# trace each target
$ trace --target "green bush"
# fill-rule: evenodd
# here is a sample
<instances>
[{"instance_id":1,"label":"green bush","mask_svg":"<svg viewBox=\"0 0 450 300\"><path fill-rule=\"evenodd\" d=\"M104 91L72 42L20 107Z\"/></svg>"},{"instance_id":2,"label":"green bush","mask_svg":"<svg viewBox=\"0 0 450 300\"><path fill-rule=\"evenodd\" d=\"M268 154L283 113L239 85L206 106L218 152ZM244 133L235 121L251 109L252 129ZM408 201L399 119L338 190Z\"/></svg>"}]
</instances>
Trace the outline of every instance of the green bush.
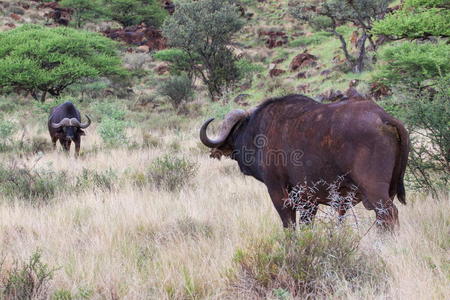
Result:
<instances>
[{"instance_id":1,"label":"green bush","mask_svg":"<svg viewBox=\"0 0 450 300\"><path fill-rule=\"evenodd\" d=\"M110 118L116 120L124 120L126 112L125 113L126 108L125 106L116 102L96 102L93 106L92 108L95 114L100 121L104 119L105 118Z\"/></svg>"},{"instance_id":2,"label":"green bush","mask_svg":"<svg viewBox=\"0 0 450 300\"><path fill-rule=\"evenodd\" d=\"M128 145L128 139L126 135L126 129L128 125L128 122L122 120L116 119L109 117L104 117L98 127L98 132L103 141L106 145L111 147L123 145Z\"/></svg>"},{"instance_id":3,"label":"green bush","mask_svg":"<svg viewBox=\"0 0 450 300\"><path fill-rule=\"evenodd\" d=\"M57 97L69 86L86 78L95 78L112 76L124 74L121 63L116 51L116 43L111 40L96 33L77 30L66 27L57 27L53 28L34 25L24 25L15 29L0 33L0 92L6 93L20 90L28 92L36 99L44 101L47 93ZM40 98L37 93L41 93Z\"/></svg>"},{"instance_id":4,"label":"green bush","mask_svg":"<svg viewBox=\"0 0 450 300\"><path fill-rule=\"evenodd\" d=\"M190 161L184 158L180 158L168 155L155 159L147 173L149 179L156 187L170 191L176 191L190 183L193 178L197 173L198 168L197 164Z\"/></svg>"},{"instance_id":5,"label":"green bush","mask_svg":"<svg viewBox=\"0 0 450 300\"><path fill-rule=\"evenodd\" d=\"M153 57L157 60L168 62L170 67L170 73L173 75L180 75L184 73L187 74L190 79L192 79L194 71L192 67L200 62L199 57L194 53L187 53L181 49L175 48L170 48L168 49L161 50L153 54Z\"/></svg>"},{"instance_id":6,"label":"green bush","mask_svg":"<svg viewBox=\"0 0 450 300\"><path fill-rule=\"evenodd\" d=\"M169 79L162 82L159 87L159 92L162 96L166 96L169 100L174 109L179 109L179 106L192 100L194 95L194 92L191 81L187 75L183 74L178 76L171 76Z\"/></svg>"},{"instance_id":7,"label":"green bush","mask_svg":"<svg viewBox=\"0 0 450 300\"><path fill-rule=\"evenodd\" d=\"M56 172L48 170L44 170L34 171L25 167L19 167L15 165L11 167L5 167L4 165L0 165L0 192L8 198L18 198L34 204L42 202L47 202L53 198L58 190L64 190L67 186L67 176L66 172Z\"/></svg>"},{"instance_id":8,"label":"green bush","mask_svg":"<svg viewBox=\"0 0 450 300\"><path fill-rule=\"evenodd\" d=\"M6 151L11 145L12 141L12 135L16 132L17 128L17 124L9 120L4 119L4 118L1 114L0 117L0 152Z\"/></svg>"},{"instance_id":9,"label":"green bush","mask_svg":"<svg viewBox=\"0 0 450 300\"><path fill-rule=\"evenodd\" d=\"M363 289L365 285L379 282L381 287L386 272L382 260L375 255L368 255L356 248L359 239L350 229L322 224L317 224L317 226L301 228L301 231L277 232L269 236L254 240L244 249L237 250L234 257L238 272L230 274L230 283L234 292L239 295L249 298L270 298L273 293L289 294L295 299L331 297L339 288L337 283L350 286L354 289Z\"/></svg>"},{"instance_id":10,"label":"green bush","mask_svg":"<svg viewBox=\"0 0 450 300\"><path fill-rule=\"evenodd\" d=\"M450 117L450 78L440 80L434 90L418 92L415 92L407 88L402 89L399 94L397 116L403 120L410 134L410 153L408 165L407 181L412 188L427 191L431 191L436 196L441 189L447 190L450 183L450 125L449 121Z\"/></svg>"},{"instance_id":11,"label":"green bush","mask_svg":"<svg viewBox=\"0 0 450 300\"><path fill-rule=\"evenodd\" d=\"M116 182L118 178L115 172L111 168L103 172L89 169L83 168L81 175L77 176L75 186L74 187L82 191L87 189L85 188L95 188L103 190L107 190L109 191L114 189Z\"/></svg>"},{"instance_id":12,"label":"green bush","mask_svg":"<svg viewBox=\"0 0 450 300\"><path fill-rule=\"evenodd\" d=\"M382 20L375 23L372 29L373 33L378 35L383 34L395 39L406 38L419 38L429 36L439 36L450 37L450 10L446 10L435 8L430 9L417 11L401 10L392 14L388 15Z\"/></svg>"},{"instance_id":13,"label":"green bush","mask_svg":"<svg viewBox=\"0 0 450 300\"><path fill-rule=\"evenodd\" d=\"M240 78L246 80L250 80L252 79L254 74L265 72L266 68L260 64L256 64L246 59L241 59L236 62L236 65L239 75Z\"/></svg>"},{"instance_id":14,"label":"green bush","mask_svg":"<svg viewBox=\"0 0 450 300\"><path fill-rule=\"evenodd\" d=\"M167 12L162 8L161 3L157 0L103 0L102 7L103 14L111 19L120 23L125 27L144 23L149 26L159 27L162 23L167 15Z\"/></svg>"},{"instance_id":15,"label":"green bush","mask_svg":"<svg viewBox=\"0 0 450 300\"><path fill-rule=\"evenodd\" d=\"M233 34L240 30L244 24L233 1L229 0L225 1L221 0L204 0L202 1L187 1L178 3L176 10L172 17L167 19L163 26L163 33L171 46L181 49L189 58L188 62L189 73L194 75L202 80L207 87L211 97L214 98L221 96L224 89L228 88L240 78L235 64L238 59L229 48Z\"/></svg>"},{"instance_id":16,"label":"green bush","mask_svg":"<svg viewBox=\"0 0 450 300\"><path fill-rule=\"evenodd\" d=\"M50 281L52 280L55 269L50 269L47 264L43 263L41 260L41 253L37 250L30 258L28 262L20 264L16 261L12 268L9 270L1 270L3 274L0 277L0 290L2 299L18 299L23 300L48 299L48 290Z\"/></svg>"},{"instance_id":17,"label":"green bush","mask_svg":"<svg viewBox=\"0 0 450 300\"><path fill-rule=\"evenodd\" d=\"M92 20L99 16L101 4L99 0L63 0L59 2L62 7L72 8L73 12L73 17L76 27L80 28L85 21Z\"/></svg>"},{"instance_id":18,"label":"green bush","mask_svg":"<svg viewBox=\"0 0 450 300\"><path fill-rule=\"evenodd\" d=\"M446 43L442 42L436 44L428 43L419 43L412 41L410 42L404 42L398 45L389 46L382 51L380 55L381 61L378 66L378 70L374 77L374 81L379 81L388 86L405 85L418 90L433 83L428 82L450 73L450 45Z\"/></svg>"},{"instance_id":19,"label":"green bush","mask_svg":"<svg viewBox=\"0 0 450 300\"><path fill-rule=\"evenodd\" d=\"M324 32L318 32L310 36L302 36L295 39L289 42L289 46L292 47L304 47L312 45L316 45L321 43L325 40L330 37L330 33Z\"/></svg>"}]
</instances>

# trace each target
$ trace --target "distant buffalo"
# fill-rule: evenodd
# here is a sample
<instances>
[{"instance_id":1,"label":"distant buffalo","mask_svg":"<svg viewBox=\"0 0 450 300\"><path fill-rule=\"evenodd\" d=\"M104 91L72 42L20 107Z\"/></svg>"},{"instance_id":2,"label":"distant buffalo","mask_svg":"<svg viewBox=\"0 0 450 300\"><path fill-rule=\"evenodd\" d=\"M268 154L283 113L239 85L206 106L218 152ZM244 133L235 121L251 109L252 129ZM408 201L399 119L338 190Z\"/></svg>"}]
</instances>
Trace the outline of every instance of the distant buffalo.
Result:
<instances>
[{"instance_id":1,"label":"distant buffalo","mask_svg":"<svg viewBox=\"0 0 450 300\"><path fill-rule=\"evenodd\" d=\"M72 102L66 102L53 108L52 108L50 116L48 120L48 127L54 149L56 149L56 142L59 140L63 148L68 152L70 151L71 142L75 142L75 156L79 156L81 136L86 134L81 130L90 126L91 122L90 118L86 115L88 122L86 123L81 123L81 119L79 111L76 108Z\"/></svg>"},{"instance_id":2,"label":"distant buffalo","mask_svg":"<svg viewBox=\"0 0 450 300\"><path fill-rule=\"evenodd\" d=\"M329 104L322 104L302 95L291 95L267 100L251 111L235 110L226 115L217 138L212 139L207 136L207 127L214 119L207 120L200 129L200 138L203 144L212 149L211 156L219 158L223 155L228 156L237 161L241 171L246 175L252 176L265 184L275 207L281 218L284 227L296 226L296 209L300 210L300 222L309 223L317 212L319 203L335 207L342 218L350 207L362 201L366 209L375 211L377 224L382 228L393 229L398 223L398 211L393 202L395 196L405 205L405 192L403 180L409 152L409 139L408 134L402 123L388 114L374 102L366 100L359 95L355 101L351 99Z\"/></svg>"}]
</instances>

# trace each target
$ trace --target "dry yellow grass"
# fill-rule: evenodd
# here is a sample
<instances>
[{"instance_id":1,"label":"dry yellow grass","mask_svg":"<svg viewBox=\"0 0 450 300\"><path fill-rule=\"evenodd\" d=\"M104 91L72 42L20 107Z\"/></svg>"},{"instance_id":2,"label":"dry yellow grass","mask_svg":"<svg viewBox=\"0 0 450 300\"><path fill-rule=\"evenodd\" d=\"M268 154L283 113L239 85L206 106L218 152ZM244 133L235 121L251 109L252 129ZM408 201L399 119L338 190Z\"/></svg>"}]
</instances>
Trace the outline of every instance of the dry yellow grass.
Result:
<instances>
[{"instance_id":1,"label":"dry yellow grass","mask_svg":"<svg viewBox=\"0 0 450 300\"><path fill-rule=\"evenodd\" d=\"M161 140L161 145L156 148L129 150L125 148L108 150L91 153L77 160L59 151L18 159L21 163L41 168L67 171L74 176L79 175L84 167L100 171L112 168L121 177L128 170L144 170L156 158L171 151L170 143L177 139L181 145L179 152L170 154L185 156L199 165L199 170L191 185L178 192L161 191L150 184L138 189L130 180L124 180L118 188L110 191L90 189L78 193L62 192L49 204L35 207L20 202L0 201L0 253L5 259L3 266L7 268L15 260L25 261L36 249L41 249L43 261L54 267L58 267L50 286L50 292L64 289L76 294L81 290L91 291L91 299L221 299L227 296L227 271L234 266L232 258L237 248L242 248L249 239L266 236L282 225L262 183L240 174L234 161L226 160L212 160L198 147L196 129L181 134L167 131L165 136L155 133ZM449 197L444 193L439 200L408 193L408 205L399 207L401 229L394 237L379 235L373 229L361 239L360 251L376 251L386 263L388 290L378 290L376 286L368 285L367 289L355 291L337 282L338 292L332 297L342 299L450 299L450 228ZM373 214L358 206L356 210L359 220L357 231L363 235L373 220ZM82 149L86 151L101 143L93 125L82 142ZM128 133L139 139L139 130L132 130Z\"/></svg>"}]
</instances>

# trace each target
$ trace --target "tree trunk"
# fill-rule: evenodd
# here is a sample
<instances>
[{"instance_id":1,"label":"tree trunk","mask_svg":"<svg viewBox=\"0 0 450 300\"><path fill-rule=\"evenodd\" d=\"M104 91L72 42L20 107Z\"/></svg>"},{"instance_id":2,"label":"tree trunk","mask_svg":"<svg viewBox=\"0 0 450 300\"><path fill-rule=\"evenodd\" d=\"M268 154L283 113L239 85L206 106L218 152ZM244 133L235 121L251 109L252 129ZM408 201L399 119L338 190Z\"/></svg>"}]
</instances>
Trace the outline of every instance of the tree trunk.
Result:
<instances>
[{"instance_id":1,"label":"tree trunk","mask_svg":"<svg viewBox=\"0 0 450 300\"><path fill-rule=\"evenodd\" d=\"M367 39L368 35L364 32L363 31L363 35L361 38L358 42L359 54L357 59L354 65L354 70L352 70L356 73L360 73L362 72L364 68L365 48L365 43Z\"/></svg>"},{"instance_id":2,"label":"tree trunk","mask_svg":"<svg viewBox=\"0 0 450 300\"><path fill-rule=\"evenodd\" d=\"M44 103L46 98L47 91L45 91L41 94L40 101L42 103Z\"/></svg>"}]
</instances>

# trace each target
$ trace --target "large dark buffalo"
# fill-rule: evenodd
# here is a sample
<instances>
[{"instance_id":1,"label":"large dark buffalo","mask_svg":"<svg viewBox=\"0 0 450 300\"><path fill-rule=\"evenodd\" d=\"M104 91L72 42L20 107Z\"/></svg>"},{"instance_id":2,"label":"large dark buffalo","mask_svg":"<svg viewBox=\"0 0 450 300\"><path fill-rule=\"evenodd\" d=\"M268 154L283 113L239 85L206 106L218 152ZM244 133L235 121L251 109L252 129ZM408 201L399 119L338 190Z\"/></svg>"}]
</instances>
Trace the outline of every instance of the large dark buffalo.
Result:
<instances>
[{"instance_id":1,"label":"large dark buffalo","mask_svg":"<svg viewBox=\"0 0 450 300\"><path fill-rule=\"evenodd\" d=\"M70 151L71 142L75 142L75 156L79 156L81 136L86 134L82 131L92 123L90 119L87 115L88 123L81 123L81 117L79 112L71 102L66 102L53 108L52 108L50 116L48 120L48 127L54 148L55 150L57 141L59 140L62 146L67 152Z\"/></svg>"},{"instance_id":2,"label":"large dark buffalo","mask_svg":"<svg viewBox=\"0 0 450 300\"><path fill-rule=\"evenodd\" d=\"M281 218L284 227L296 226L296 211L300 206L310 214L300 214L300 221L306 223L312 220L317 211L318 204L334 205L342 217L350 206L362 201L366 209L375 210L377 223L384 228L391 229L398 224L398 212L393 200L396 195L400 202L405 204L405 192L403 180L409 149L409 141L408 134L401 122L392 117L372 101L363 100L359 97L331 104L322 104L302 95L291 95L267 100L256 108L247 112L240 110L233 110L224 119L217 138L212 139L207 136L207 127L214 119L207 120L200 129L200 138L203 144L212 149L211 156L218 158L223 155L228 156L237 161L242 172L255 178L265 184L275 207ZM351 198L350 203L344 200Z\"/></svg>"}]
</instances>

